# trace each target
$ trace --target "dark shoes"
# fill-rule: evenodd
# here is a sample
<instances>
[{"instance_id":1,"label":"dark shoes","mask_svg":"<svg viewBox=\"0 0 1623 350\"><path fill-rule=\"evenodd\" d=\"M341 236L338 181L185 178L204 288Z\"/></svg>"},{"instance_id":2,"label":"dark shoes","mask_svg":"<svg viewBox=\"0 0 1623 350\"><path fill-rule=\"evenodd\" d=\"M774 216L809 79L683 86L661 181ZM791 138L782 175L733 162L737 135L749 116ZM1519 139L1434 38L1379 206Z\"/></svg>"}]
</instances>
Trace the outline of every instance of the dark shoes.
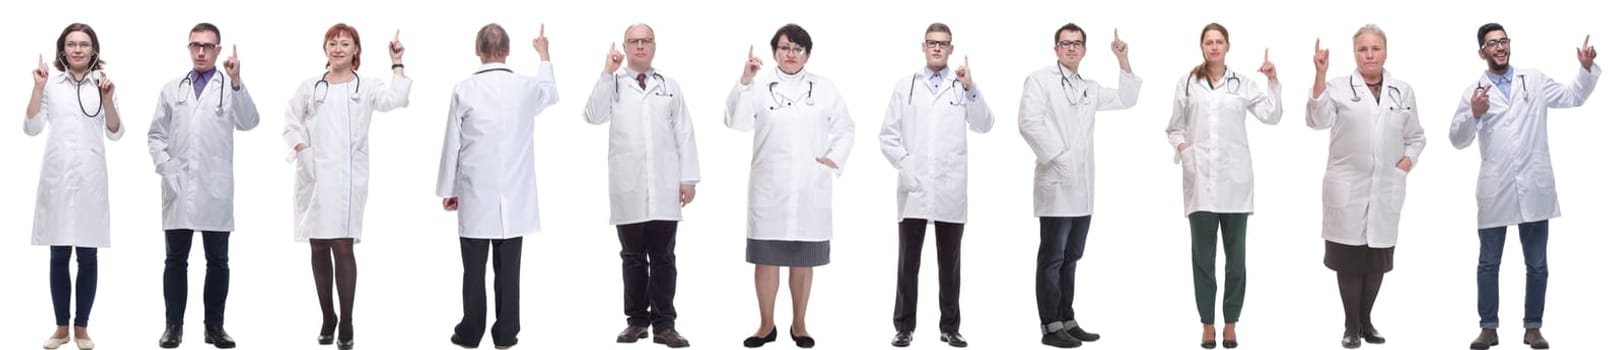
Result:
<instances>
[{"instance_id":1,"label":"dark shoes","mask_svg":"<svg viewBox=\"0 0 1623 350\"><path fill-rule=\"evenodd\" d=\"M756 337L752 336L747 338L743 341L743 345L748 348L757 348L762 346L767 343L774 342L777 338L777 332L775 326L766 337Z\"/></svg>"},{"instance_id":2,"label":"dark shoes","mask_svg":"<svg viewBox=\"0 0 1623 350\"><path fill-rule=\"evenodd\" d=\"M794 341L796 346L802 348L811 348L815 346L815 340L810 336L800 336L794 335L791 330L791 339Z\"/></svg>"},{"instance_id":3,"label":"dark shoes","mask_svg":"<svg viewBox=\"0 0 1623 350\"><path fill-rule=\"evenodd\" d=\"M1499 345L1499 342L1496 330L1492 329L1483 329L1479 335L1470 345L1470 349L1477 350L1485 350L1492 346Z\"/></svg>"},{"instance_id":4,"label":"dark shoes","mask_svg":"<svg viewBox=\"0 0 1623 350\"><path fill-rule=\"evenodd\" d=\"M1524 344L1528 345L1533 349L1538 349L1540 350L1549 348L1549 343L1542 335L1539 329L1535 328L1531 328L1526 330L1524 337Z\"/></svg>"},{"instance_id":5,"label":"dark shoes","mask_svg":"<svg viewBox=\"0 0 1623 350\"><path fill-rule=\"evenodd\" d=\"M910 331L898 331L892 340L891 345L898 347L909 347L913 339L912 332Z\"/></svg>"},{"instance_id":6,"label":"dark shoes","mask_svg":"<svg viewBox=\"0 0 1623 350\"><path fill-rule=\"evenodd\" d=\"M619 334L616 339L616 343L635 343L640 339L649 337L649 333L648 328L643 326L629 325L623 330Z\"/></svg>"},{"instance_id":7,"label":"dark shoes","mask_svg":"<svg viewBox=\"0 0 1623 350\"><path fill-rule=\"evenodd\" d=\"M967 347L967 342L959 332L946 332L940 335L940 340L948 344L949 346L961 348Z\"/></svg>"},{"instance_id":8,"label":"dark shoes","mask_svg":"<svg viewBox=\"0 0 1623 350\"><path fill-rule=\"evenodd\" d=\"M1071 337L1084 342L1093 342L1100 339L1100 335L1095 333L1090 333L1079 327L1073 327L1065 330Z\"/></svg>"},{"instance_id":9,"label":"dark shoes","mask_svg":"<svg viewBox=\"0 0 1623 350\"><path fill-rule=\"evenodd\" d=\"M223 349L230 349L236 347L236 343L225 331L222 326L216 325L210 325L205 327L205 336L204 343L213 344L216 348Z\"/></svg>"},{"instance_id":10,"label":"dark shoes","mask_svg":"<svg viewBox=\"0 0 1623 350\"><path fill-rule=\"evenodd\" d=\"M182 326L177 324L166 325L166 326L159 342L159 348L172 349L178 347L181 343L183 331L182 330Z\"/></svg>"},{"instance_id":11,"label":"dark shoes","mask_svg":"<svg viewBox=\"0 0 1623 350\"><path fill-rule=\"evenodd\" d=\"M1364 342L1371 344L1385 344L1386 340L1379 332L1372 327L1369 327L1362 331L1361 335Z\"/></svg>"},{"instance_id":12,"label":"dark shoes","mask_svg":"<svg viewBox=\"0 0 1623 350\"><path fill-rule=\"evenodd\" d=\"M652 340L653 343L666 345L671 348L684 348L689 346L689 342L674 329L666 329L657 333Z\"/></svg>"},{"instance_id":13,"label":"dark shoes","mask_svg":"<svg viewBox=\"0 0 1623 350\"><path fill-rule=\"evenodd\" d=\"M1060 348L1074 348L1082 346L1083 341L1072 336L1069 332L1062 330L1059 331L1043 333L1042 344Z\"/></svg>"},{"instance_id":14,"label":"dark shoes","mask_svg":"<svg viewBox=\"0 0 1623 350\"><path fill-rule=\"evenodd\" d=\"M1341 346L1346 349L1356 349L1361 347L1362 341L1358 332L1350 330L1344 332L1344 335L1341 341Z\"/></svg>"},{"instance_id":15,"label":"dark shoes","mask_svg":"<svg viewBox=\"0 0 1623 350\"><path fill-rule=\"evenodd\" d=\"M465 349L474 349L478 347L478 342L471 342L464 340L454 334L450 339L450 342L456 345Z\"/></svg>"}]
</instances>

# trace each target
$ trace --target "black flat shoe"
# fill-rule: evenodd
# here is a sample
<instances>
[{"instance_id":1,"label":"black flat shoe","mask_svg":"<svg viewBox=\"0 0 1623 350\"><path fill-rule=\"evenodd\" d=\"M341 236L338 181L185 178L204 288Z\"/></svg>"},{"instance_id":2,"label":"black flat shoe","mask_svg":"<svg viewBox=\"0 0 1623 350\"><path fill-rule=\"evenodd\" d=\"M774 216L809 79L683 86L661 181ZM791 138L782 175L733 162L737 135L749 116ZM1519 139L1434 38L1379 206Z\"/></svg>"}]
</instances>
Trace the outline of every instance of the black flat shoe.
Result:
<instances>
[{"instance_id":1,"label":"black flat shoe","mask_svg":"<svg viewBox=\"0 0 1623 350\"><path fill-rule=\"evenodd\" d=\"M804 348L811 348L815 346L815 341L812 337L808 336L803 337L791 334L791 338L795 343L797 347Z\"/></svg>"},{"instance_id":2,"label":"black flat shoe","mask_svg":"<svg viewBox=\"0 0 1623 350\"><path fill-rule=\"evenodd\" d=\"M1377 331L1372 328L1367 328L1362 334L1363 341L1370 344L1382 344L1386 343L1386 339Z\"/></svg>"},{"instance_id":3,"label":"black flat shoe","mask_svg":"<svg viewBox=\"0 0 1623 350\"><path fill-rule=\"evenodd\" d=\"M1204 349L1214 349L1218 346L1216 340L1207 340L1201 342L1201 347Z\"/></svg>"},{"instance_id":4,"label":"black flat shoe","mask_svg":"<svg viewBox=\"0 0 1623 350\"><path fill-rule=\"evenodd\" d=\"M1222 346L1226 349L1234 349L1238 347L1238 344L1236 340L1225 340L1222 342Z\"/></svg>"},{"instance_id":5,"label":"black flat shoe","mask_svg":"<svg viewBox=\"0 0 1623 350\"><path fill-rule=\"evenodd\" d=\"M940 338L941 341L946 343L950 346L959 348L963 348L968 346L967 342L961 334L956 332L951 332L947 333L943 333Z\"/></svg>"},{"instance_id":6,"label":"black flat shoe","mask_svg":"<svg viewBox=\"0 0 1623 350\"><path fill-rule=\"evenodd\" d=\"M766 337L756 337L752 336L747 338L743 341L743 345L748 348L757 348L762 346L767 343L774 342L777 338L777 332L775 326Z\"/></svg>"},{"instance_id":7,"label":"black flat shoe","mask_svg":"<svg viewBox=\"0 0 1623 350\"><path fill-rule=\"evenodd\" d=\"M913 339L912 332L910 331L898 331L893 337L891 344L895 347L909 347Z\"/></svg>"}]
</instances>

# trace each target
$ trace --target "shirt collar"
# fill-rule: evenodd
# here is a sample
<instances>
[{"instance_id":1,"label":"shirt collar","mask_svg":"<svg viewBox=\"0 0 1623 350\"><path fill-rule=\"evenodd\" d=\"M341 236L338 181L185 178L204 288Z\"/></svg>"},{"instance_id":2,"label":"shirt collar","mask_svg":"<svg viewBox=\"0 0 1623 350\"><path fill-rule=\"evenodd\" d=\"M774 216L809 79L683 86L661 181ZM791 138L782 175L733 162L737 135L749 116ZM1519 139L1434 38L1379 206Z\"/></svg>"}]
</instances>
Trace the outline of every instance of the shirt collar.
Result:
<instances>
[{"instance_id":1,"label":"shirt collar","mask_svg":"<svg viewBox=\"0 0 1623 350\"><path fill-rule=\"evenodd\" d=\"M1490 81L1499 84L1506 84L1511 82L1511 77L1515 76L1514 67L1507 67L1506 71L1504 75L1497 75L1489 71L1485 71L1485 76L1487 76Z\"/></svg>"}]
</instances>

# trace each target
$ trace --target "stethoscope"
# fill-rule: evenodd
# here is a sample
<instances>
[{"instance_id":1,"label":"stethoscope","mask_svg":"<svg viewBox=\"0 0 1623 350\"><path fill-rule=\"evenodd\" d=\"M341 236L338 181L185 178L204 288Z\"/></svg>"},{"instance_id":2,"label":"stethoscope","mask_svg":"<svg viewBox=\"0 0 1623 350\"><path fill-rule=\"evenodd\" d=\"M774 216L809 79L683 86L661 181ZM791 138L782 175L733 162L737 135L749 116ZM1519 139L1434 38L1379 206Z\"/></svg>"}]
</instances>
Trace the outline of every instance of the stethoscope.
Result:
<instances>
[{"instance_id":1,"label":"stethoscope","mask_svg":"<svg viewBox=\"0 0 1623 350\"><path fill-rule=\"evenodd\" d=\"M1519 74L1516 76L1519 80L1524 92L1523 98L1524 102L1531 102L1531 91L1527 89L1525 79L1525 75ZM1483 85L1479 83L1475 91L1481 92L1485 92L1489 90L1490 85Z\"/></svg>"},{"instance_id":2,"label":"stethoscope","mask_svg":"<svg viewBox=\"0 0 1623 350\"><path fill-rule=\"evenodd\" d=\"M329 90L331 86L327 78L327 77L330 72L323 74L322 78L313 84L313 92L325 86ZM360 96L359 92L360 86L360 78L357 72L351 81L356 83L355 89L351 96L351 101L360 101ZM328 90L322 90L321 92L314 95L316 104L324 104Z\"/></svg>"},{"instance_id":3,"label":"stethoscope","mask_svg":"<svg viewBox=\"0 0 1623 350\"><path fill-rule=\"evenodd\" d=\"M647 79L644 82L644 84L652 83L652 80L657 79L658 81L658 88L652 93L656 96L665 97L675 96L667 91L665 78L662 74L654 72L650 72ZM613 99L614 101L618 102L620 98L620 84L618 81L618 75L616 75L615 92Z\"/></svg>"},{"instance_id":4,"label":"stethoscope","mask_svg":"<svg viewBox=\"0 0 1623 350\"><path fill-rule=\"evenodd\" d=\"M949 105L964 105L964 97L963 86L960 80L954 78L949 84L949 89L955 90L954 94L954 99L948 101ZM908 99L907 103L911 106L915 89L921 80L924 80L923 74L919 73L915 73L909 88Z\"/></svg>"},{"instance_id":5,"label":"stethoscope","mask_svg":"<svg viewBox=\"0 0 1623 350\"><path fill-rule=\"evenodd\" d=\"M194 83L191 77L193 73L189 72L180 82L177 87L182 94L177 96L177 103L184 104L186 101L183 94L190 92L185 88ZM225 84L223 77L218 77L220 82L219 91L219 100L216 109L216 114L223 114L223 105L225 88L224 84ZM211 79L207 82L212 82L216 79ZM214 73L218 76L220 72Z\"/></svg>"},{"instance_id":6,"label":"stethoscope","mask_svg":"<svg viewBox=\"0 0 1623 350\"><path fill-rule=\"evenodd\" d=\"M1240 87L1240 80L1234 72L1226 68L1227 74L1224 80L1225 88L1229 94L1237 94ZM1190 97L1190 85L1194 85L1194 81L1195 75L1191 75L1186 79L1185 92L1185 96Z\"/></svg>"},{"instance_id":7,"label":"stethoscope","mask_svg":"<svg viewBox=\"0 0 1623 350\"><path fill-rule=\"evenodd\" d=\"M99 73L95 70L97 63L98 54L92 54L90 58L92 65L91 69L86 75L85 79L73 82L75 86L76 98L82 114L88 118L94 118L103 112L104 105L99 102L97 112L91 113L83 106L82 95L82 87L86 81L94 81L100 79L95 79L95 74ZM64 56L59 56L59 60L64 67L69 65ZM72 82L71 74L68 74L68 79ZM98 97L99 95L99 86L98 88Z\"/></svg>"},{"instance_id":8,"label":"stethoscope","mask_svg":"<svg viewBox=\"0 0 1623 350\"><path fill-rule=\"evenodd\" d=\"M1402 94L1401 89L1387 83L1386 87L1390 92L1396 102L1393 106L1389 106L1389 110L1398 110L1402 100ZM1349 75L1348 80L1349 85L1352 89L1354 95L1350 102L1358 103L1362 101L1358 86L1359 85L1352 80L1353 76ZM1403 106L1402 110L1412 110L1413 106ZM1364 84L1368 86L1372 84Z\"/></svg>"},{"instance_id":9,"label":"stethoscope","mask_svg":"<svg viewBox=\"0 0 1623 350\"><path fill-rule=\"evenodd\" d=\"M768 110L778 110L793 106L793 101L786 96L784 96L775 92L775 87L779 85L779 82L771 82L769 85L769 93L773 99L775 106L770 106ZM804 100L807 106L815 106L815 101L812 96L814 86L814 82L810 81L806 81L807 89L806 96Z\"/></svg>"},{"instance_id":10,"label":"stethoscope","mask_svg":"<svg viewBox=\"0 0 1623 350\"><path fill-rule=\"evenodd\" d=\"M1060 71L1062 89L1067 99L1073 106L1081 104L1091 104L1091 100L1088 99L1088 93L1085 87L1077 86L1081 83L1073 83L1069 81L1069 77L1064 74L1065 70L1057 61L1055 65L1060 66ZM1081 99L1080 101L1074 98L1070 91L1073 89L1081 89Z\"/></svg>"}]
</instances>

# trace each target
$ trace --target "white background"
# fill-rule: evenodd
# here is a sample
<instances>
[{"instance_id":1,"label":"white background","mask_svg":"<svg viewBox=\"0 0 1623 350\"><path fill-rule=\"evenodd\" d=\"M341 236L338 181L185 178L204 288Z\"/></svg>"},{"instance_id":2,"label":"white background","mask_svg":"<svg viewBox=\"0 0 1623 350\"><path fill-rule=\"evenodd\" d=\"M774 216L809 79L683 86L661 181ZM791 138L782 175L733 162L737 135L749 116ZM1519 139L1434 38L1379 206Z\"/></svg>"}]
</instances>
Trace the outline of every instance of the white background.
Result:
<instances>
[{"instance_id":1,"label":"white background","mask_svg":"<svg viewBox=\"0 0 1623 350\"><path fill-rule=\"evenodd\" d=\"M53 330L45 248L28 245L39 166L47 136L27 137L19 129L37 53L50 54L59 31L71 22L91 23L99 32L108 74L118 85L127 135L108 145L114 246L101 252L101 281L90 329L105 349L151 348L164 327L159 187L144 140L160 88L187 72L187 30L201 20L221 26L225 46L239 47L244 81L260 106L261 126L237 135L237 225L231 245L232 281L226 324L243 349L312 349L320 319L310 277L308 247L291 239L292 172L280 137L287 100L300 80L322 73L321 34L336 21L358 26L364 48L361 76L387 76L385 45L397 27L406 46L407 74L415 80L409 108L378 115L372 134L372 186L366 242L358 247L357 343L364 349L442 349L460 315L460 269L453 214L442 211L433 192L449 90L477 68L473 36L482 23L499 22L513 34L514 68L530 75L538 59L528 47L538 22L546 20L563 100L542 115L536 131L544 232L526 239L521 348L646 348L611 343L623 324L617 239L607 220L605 128L582 121L584 102L602 66L606 43L620 41L625 26L641 20L653 25L660 45L655 65L685 86L701 149L703 180L679 233L678 327L698 349L733 348L758 325L750 266L743 261L745 187L751 135L722 127L723 101L752 44L768 62L767 39L780 24L797 21L810 31L815 49L807 68L838 83L857 124L856 148L838 185L833 264L817 269L808 325L823 348L889 348L896 253L894 174L875 143L890 86L924 64L918 44L928 23L942 21L955 29L955 67L966 54L998 121L991 134L971 136L971 215L963 255L963 331L974 348L1041 349L1033 291L1037 222L1031 215L1031 152L1017 133L1017 100L1026 74L1054 63L1051 34L1065 22L1077 22L1091 35L1081 74L1115 87L1116 62L1108 51L1111 28L1120 27L1136 72L1146 80L1137 108L1098 115L1098 207L1078 280L1077 310L1083 326L1104 336L1089 349L1193 349L1201 336L1190 279L1187 223L1181 215L1180 174L1164 135L1174 83L1199 61L1198 30L1216 20L1232 31L1231 67L1256 79L1264 48L1270 48L1284 86L1285 118L1277 127L1248 121L1258 186L1249 233L1250 288L1239 340L1246 349L1336 349L1343 318L1332 272L1322 266L1320 188L1328 133L1305 128L1303 110L1312 79L1312 42L1321 36L1331 51L1331 77L1352 73L1351 36L1363 23L1379 23L1390 35L1389 69L1415 87L1429 144L1411 177L1396 270L1388 275L1374 318L1394 349L1463 348L1476 333L1474 188L1479 150L1450 148L1446 131L1460 95L1485 66L1475 53L1475 29L1484 22L1501 21L1515 40L1513 66L1541 69L1563 83L1579 70L1574 51L1587 33L1602 53L1622 34L1591 2L1557 0L1524 7L1508 1L1414 1L1036 2L712 1L702 5L653 1L408 3L370 0L343 1L11 3L0 17L2 75L0 110L15 118L0 139L8 165L1 188L0 232L9 232L0 252L8 292L0 312L0 348L33 349ZM1585 107L1551 112L1550 139L1565 216L1552 223L1547 334L1561 349L1598 348L1611 344L1619 311L1613 249L1623 242L1618 236L1615 163L1617 79L1605 77ZM1523 274L1520 250L1512 229L1502 274L1503 348L1519 348ZM936 340L934 248L927 248L921 276L918 348L945 348ZM194 242L185 349L209 348L201 340L203 248ZM778 325L786 332L790 322L787 283L780 292ZM786 335L772 348L790 347Z\"/></svg>"}]
</instances>

